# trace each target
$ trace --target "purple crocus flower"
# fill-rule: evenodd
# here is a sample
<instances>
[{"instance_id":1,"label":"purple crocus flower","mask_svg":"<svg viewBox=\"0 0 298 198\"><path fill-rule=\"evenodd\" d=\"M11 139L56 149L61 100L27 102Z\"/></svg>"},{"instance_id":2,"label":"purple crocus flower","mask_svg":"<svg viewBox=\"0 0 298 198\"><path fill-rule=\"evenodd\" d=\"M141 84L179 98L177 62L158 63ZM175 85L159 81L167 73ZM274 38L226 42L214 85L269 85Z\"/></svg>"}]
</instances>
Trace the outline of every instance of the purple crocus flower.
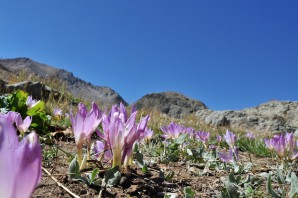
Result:
<instances>
[{"instance_id":1,"label":"purple crocus flower","mask_svg":"<svg viewBox=\"0 0 298 198\"><path fill-rule=\"evenodd\" d=\"M124 125L119 116L119 112L114 112L109 119L109 117L103 114L102 120L102 124L104 132L106 133L108 145L111 147L113 155L113 167L117 166L121 167L121 163L122 149L124 145L124 133L123 135L124 129Z\"/></svg>"},{"instance_id":2,"label":"purple crocus flower","mask_svg":"<svg viewBox=\"0 0 298 198\"><path fill-rule=\"evenodd\" d=\"M297 150L297 144L294 139L293 133L286 133L284 134L276 135L275 134L273 138L264 140L267 148L268 148L271 150L275 150L280 158L283 160L293 160L297 158L298 157Z\"/></svg>"},{"instance_id":3,"label":"purple crocus flower","mask_svg":"<svg viewBox=\"0 0 298 198\"><path fill-rule=\"evenodd\" d=\"M230 147L230 148L234 148L236 141L236 135L230 131L228 130L226 130L226 135L225 133L224 137L227 143Z\"/></svg>"},{"instance_id":4,"label":"purple crocus flower","mask_svg":"<svg viewBox=\"0 0 298 198\"><path fill-rule=\"evenodd\" d=\"M26 101L26 106L29 108L31 108L38 104L40 101L39 100L37 101L32 98L32 96L28 96L27 100Z\"/></svg>"},{"instance_id":5,"label":"purple crocus flower","mask_svg":"<svg viewBox=\"0 0 298 198\"><path fill-rule=\"evenodd\" d=\"M31 124L32 120L33 119L29 116L27 116L23 121L21 116L18 112L18 114L16 114L15 121L17 127L20 133L23 134L27 131Z\"/></svg>"},{"instance_id":6,"label":"purple crocus flower","mask_svg":"<svg viewBox=\"0 0 298 198\"><path fill-rule=\"evenodd\" d=\"M78 111L76 115L73 115L72 111L70 111L70 119L72 126L72 131L73 131L78 152L78 161L81 166L82 158L82 151L83 145L86 141L87 147L87 160L91 159L90 158L91 140L91 136L101 122L101 112L93 101L91 109L88 113L86 106L83 103L79 103L78 107Z\"/></svg>"},{"instance_id":7,"label":"purple crocus flower","mask_svg":"<svg viewBox=\"0 0 298 198\"><path fill-rule=\"evenodd\" d=\"M286 139L285 135L281 134L280 135L276 135L274 136L272 142L273 140L273 145L274 149L277 153L280 158L284 158L286 154L287 145L286 143Z\"/></svg>"},{"instance_id":8,"label":"purple crocus flower","mask_svg":"<svg viewBox=\"0 0 298 198\"><path fill-rule=\"evenodd\" d=\"M122 160L124 160L124 165L125 167L130 164L130 161L132 157L132 149L135 142L141 139L144 134L148 122L150 117L148 115L141 119L141 120L137 126L136 123L135 118L131 119L131 122L129 118L128 122L126 123L125 132L125 141L124 146L125 146ZM135 114L138 112L136 111L132 113L130 118ZM136 125L136 129L135 127Z\"/></svg>"},{"instance_id":9,"label":"purple crocus flower","mask_svg":"<svg viewBox=\"0 0 298 198\"><path fill-rule=\"evenodd\" d=\"M53 114L56 118L57 117L61 117L62 115L62 109L56 107L55 109L54 107Z\"/></svg>"},{"instance_id":10,"label":"purple crocus flower","mask_svg":"<svg viewBox=\"0 0 298 198\"><path fill-rule=\"evenodd\" d=\"M208 140L209 140L210 134L210 132L201 131L197 132L196 137L196 138L201 141L202 141L205 145Z\"/></svg>"},{"instance_id":11,"label":"purple crocus flower","mask_svg":"<svg viewBox=\"0 0 298 198\"><path fill-rule=\"evenodd\" d=\"M193 127L188 127L185 129L185 133L190 134L188 135L192 138L196 135L195 131L196 133L195 129L191 128Z\"/></svg>"},{"instance_id":12,"label":"purple crocus flower","mask_svg":"<svg viewBox=\"0 0 298 198\"><path fill-rule=\"evenodd\" d=\"M246 137L251 140L254 140L255 139L255 135L251 132L247 132L249 133L246 133Z\"/></svg>"},{"instance_id":13,"label":"purple crocus flower","mask_svg":"<svg viewBox=\"0 0 298 198\"><path fill-rule=\"evenodd\" d=\"M69 116L70 118L69 113L65 113L64 116L65 118L69 118Z\"/></svg>"},{"instance_id":14,"label":"purple crocus flower","mask_svg":"<svg viewBox=\"0 0 298 198\"><path fill-rule=\"evenodd\" d=\"M190 129L188 129L182 125L174 123L175 122L171 122L168 126L164 126L160 128L164 133L165 134L161 136L167 139L177 139L181 134L186 133Z\"/></svg>"},{"instance_id":15,"label":"purple crocus flower","mask_svg":"<svg viewBox=\"0 0 298 198\"><path fill-rule=\"evenodd\" d=\"M0 180L0 196L7 198L24 198L30 197L37 185L41 179L41 147L39 143L38 136L33 132L23 138L23 139L19 144L17 133L10 120L4 117L0 117L0 157L1 155L0 172L1 177Z\"/></svg>"},{"instance_id":16,"label":"purple crocus flower","mask_svg":"<svg viewBox=\"0 0 298 198\"><path fill-rule=\"evenodd\" d=\"M295 148L296 144L295 146L294 134L292 133L286 133L285 136L285 141L286 147L288 151L291 151Z\"/></svg>"},{"instance_id":17,"label":"purple crocus flower","mask_svg":"<svg viewBox=\"0 0 298 198\"><path fill-rule=\"evenodd\" d=\"M95 159L98 159L104 151L103 158L107 162L113 159L111 158L113 157L110 149L106 149L108 148L106 144L104 142L100 141L96 141L96 143L94 145L93 150Z\"/></svg>"},{"instance_id":18,"label":"purple crocus flower","mask_svg":"<svg viewBox=\"0 0 298 198\"><path fill-rule=\"evenodd\" d=\"M10 123L15 123L17 116L19 113L12 111L7 112L9 113L4 114L0 113L0 118L2 118L2 117L8 121L12 122Z\"/></svg>"},{"instance_id":19,"label":"purple crocus flower","mask_svg":"<svg viewBox=\"0 0 298 198\"><path fill-rule=\"evenodd\" d=\"M217 135L217 139L216 137L218 143L220 143L222 140L222 136L221 135Z\"/></svg>"},{"instance_id":20,"label":"purple crocus flower","mask_svg":"<svg viewBox=\"0 0 298 198\"><path fill-rule=\"evenodd\" d=\"M144 141L150 140L153 136L154 133L152 129L147 127L146 128L144 132L145 133L142 133L140 138L143 139L144 139Z\"/></svg>"},{"instance_id":21,"label":"purple crocus flower","mask_svg":"<svg viewBox=\"0 0 298 198\"><path fill-rule=\"evenodd\" d=\"M226 154L226 152L219 152L218 154L221 160L227 163L232 163L233 161L234 153L235 155L235 160L238 160L239 159L238 150L236 146L232 149L233 148L229 148L229 150Z\"/></svg>"},{"instance_id":22,"label":"purple crocus flower","mask_svg":"<svg viewBox=\"0 0 298 198\"><path fill-rule=\"evenodd\" d=\"M266 146L269 150L274 150L274 141L275 140L266 138L265 137L264 142Z\"/></svg>"}]
</instances>

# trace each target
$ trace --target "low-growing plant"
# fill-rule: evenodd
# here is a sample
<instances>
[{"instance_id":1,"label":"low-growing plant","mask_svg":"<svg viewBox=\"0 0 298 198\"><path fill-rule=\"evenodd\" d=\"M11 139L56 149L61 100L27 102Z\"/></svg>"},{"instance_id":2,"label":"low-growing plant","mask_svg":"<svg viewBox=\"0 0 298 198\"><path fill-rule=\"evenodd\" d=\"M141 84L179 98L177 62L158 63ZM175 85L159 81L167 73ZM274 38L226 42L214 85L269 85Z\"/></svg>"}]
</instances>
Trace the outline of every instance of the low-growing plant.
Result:
<instances>
[{"instance_id":1,"label":"low-growing plant","mask_svg":"<svg viewBox=\"0 0 298 198\"><path fill-rule=\"evenodd\" d=\"M18 112L21 116L23 119L27 116L28 116L32 117L32 121L30 126L31 128L36 130L39 134L46 134L48 131L48 127L50 123L49 121L49 117L44 110L44 102L42 101L37 101L33 100L31 96L28 96L28 93L20 90L18 91L17 91L12 94L7 94L3 96L0 97L0 108L2 113L8 113L9 111Z\"/></svg>"}]
</instances>

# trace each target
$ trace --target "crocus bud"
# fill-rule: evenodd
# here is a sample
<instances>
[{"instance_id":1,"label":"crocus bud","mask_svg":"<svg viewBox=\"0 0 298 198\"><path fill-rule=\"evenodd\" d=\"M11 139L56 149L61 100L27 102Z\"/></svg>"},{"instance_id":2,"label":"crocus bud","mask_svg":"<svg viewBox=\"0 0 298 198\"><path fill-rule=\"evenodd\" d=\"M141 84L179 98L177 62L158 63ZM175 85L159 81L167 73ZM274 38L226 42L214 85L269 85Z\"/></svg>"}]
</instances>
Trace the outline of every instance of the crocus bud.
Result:
<instances>
[{"instance_id":1,"label":"crocus bud","mask_svg":"<svg viewBox=\"0 0 298 198\"><path fill-rule=\"evenodd\" d=\"M233 149L235 145L236 139L236 135L230 131L228 130L226 130L226 135L224 135L224 137L227 143L230 147L231 148Z\"/></svg>"}]
</instances>

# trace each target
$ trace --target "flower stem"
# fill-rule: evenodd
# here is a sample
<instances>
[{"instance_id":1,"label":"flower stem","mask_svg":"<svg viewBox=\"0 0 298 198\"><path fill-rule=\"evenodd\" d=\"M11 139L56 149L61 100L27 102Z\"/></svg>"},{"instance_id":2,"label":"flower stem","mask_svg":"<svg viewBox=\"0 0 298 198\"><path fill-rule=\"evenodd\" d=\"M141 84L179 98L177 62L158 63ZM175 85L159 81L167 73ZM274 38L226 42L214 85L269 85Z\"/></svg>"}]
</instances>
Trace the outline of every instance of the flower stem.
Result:
<instances>
[{"instance_id":1,"label":"flower stem","mask_svg":"<svg viewBox=\"0 0 298 198\"><path fill-rule=\"evenodd\" d=\"M120 169L121 167L121 149L119 148L114 148L113 151L113 161L112 168L116 167L117 165Z\"/></svg>"}]
</instances>

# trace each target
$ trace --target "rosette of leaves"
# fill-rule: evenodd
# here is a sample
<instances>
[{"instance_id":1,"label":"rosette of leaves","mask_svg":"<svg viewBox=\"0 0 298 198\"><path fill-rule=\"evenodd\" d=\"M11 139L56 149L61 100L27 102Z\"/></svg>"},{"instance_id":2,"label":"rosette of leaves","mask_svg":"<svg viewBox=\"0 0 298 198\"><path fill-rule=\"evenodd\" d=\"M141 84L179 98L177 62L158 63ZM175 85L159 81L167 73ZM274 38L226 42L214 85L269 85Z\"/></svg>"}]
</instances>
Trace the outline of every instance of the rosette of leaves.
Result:
<instances>
[{"instance_id":1,"label":"rosette of leaves","mask_svg":"<svg viewBox=\"0 0 298 198\"><path fill-rule=\"evenodd\" d=\"M227 179L222 179L224 184L224 187L220 194L219 198L231 198L248 197L256 195L257 191L257 189L263 182L262 178L255 177L249 174L247 175L246 179L242 180L240 176L235 177L233 173L230 173Z\"/></svg>"},{"instance_id":2,"label":"rosette of leaves","mask_svg":"<svg viewBox=\"0 0 298 198\"><path fill-rule=\"evenodd\" d=\"M288 197L293 198L297 198L298 196L298 179L295 173L290 170L286 175L283 174L283 170L279 168L278 168L275 173L276 174L271 175L271 173L268 173L267 176L267 184L266 182L267 193L271 196L275 198L284 198L288 193ZM276 190L273 189L272 185L272 181L276 181L279 185L279 188ZM290 184L290 190L287 194L284 186L284 185L289 184ZM272 177L273 175L273 179Z\"/></svg>"}]
</instances>

